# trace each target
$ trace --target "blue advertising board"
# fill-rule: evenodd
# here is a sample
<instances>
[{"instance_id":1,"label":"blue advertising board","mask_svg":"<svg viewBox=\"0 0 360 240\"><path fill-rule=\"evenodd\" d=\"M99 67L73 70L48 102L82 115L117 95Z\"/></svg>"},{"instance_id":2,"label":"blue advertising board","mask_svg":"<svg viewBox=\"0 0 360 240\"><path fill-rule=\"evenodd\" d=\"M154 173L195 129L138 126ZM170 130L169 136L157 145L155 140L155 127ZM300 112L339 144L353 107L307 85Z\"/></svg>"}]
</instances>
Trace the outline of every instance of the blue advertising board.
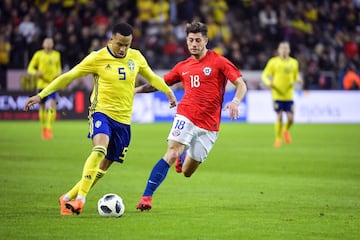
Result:
<instances>
[{"instance_id":1,"label":"blue advertising board","mask_svg":"<svg viewBox=\"0 0 360 240\"><path fill-rule=\"evenodd\" d=\"M166 95L160 92L155 92L153 98L153 104L154 122L163 122L172 121L176 111L175 109L169 109L169 103L166 97ZM222 111L222 115L221 118L223 122L246 122L247 111L246 96L242 102L239 106L239 118L235 120L231 120L229 116L229 111ZM232 100L234 96L234 92L226 92L224 96L223 107ZM174 91L175 95L180 102L182 97L184 93L183 89Z\"/></svg>"}]
</instances>

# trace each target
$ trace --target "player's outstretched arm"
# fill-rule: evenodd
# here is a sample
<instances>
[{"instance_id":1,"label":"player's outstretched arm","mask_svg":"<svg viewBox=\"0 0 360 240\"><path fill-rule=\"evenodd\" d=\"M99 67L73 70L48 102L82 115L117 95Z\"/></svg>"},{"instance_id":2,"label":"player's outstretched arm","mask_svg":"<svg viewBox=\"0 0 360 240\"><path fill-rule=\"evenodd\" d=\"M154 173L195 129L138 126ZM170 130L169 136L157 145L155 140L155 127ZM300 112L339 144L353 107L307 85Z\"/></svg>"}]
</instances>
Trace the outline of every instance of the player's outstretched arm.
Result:
<instances>
[{"instance_id":1,"label":"player's outstretched arm","mask_svg":"<svg viewBox=\"0 0 360 240\"><path fill-rule=\"evenodd\" d=\"M135 93L149 93L153 92L158 91L158 90L149 84L143 84L145 85L141 85L135 88Z\"/></svg>"},{"instance_id":2,"label":"player's outstretched arm","mask_svg":"<svg viewBox=\"0 0 360 240\"><path fill-rule=\"evenodd\" d=\"M39 95L35 95L31 97L27 100L27 101L24 107L24 111L28 111L31 107L32 106L37 103L39 103L41 99Z\"/></svg>"},{"instance_id":3,"label":"player's outstretched arm","mask_svg":"<svg viewBox=\"0 0 360 240\"><path fill-rule=\"evenodd\" d=\"M139 86L135 88L135 94L138 93L149 93L154 92L159 90L149 84L145 84L140 86ZM170 108L172 108L176 106L177 104L177 100L173 92L174 91L169 91L171 92L166 93L166 95L168 99L170 104Z\"/></svg>"}]
</instances>

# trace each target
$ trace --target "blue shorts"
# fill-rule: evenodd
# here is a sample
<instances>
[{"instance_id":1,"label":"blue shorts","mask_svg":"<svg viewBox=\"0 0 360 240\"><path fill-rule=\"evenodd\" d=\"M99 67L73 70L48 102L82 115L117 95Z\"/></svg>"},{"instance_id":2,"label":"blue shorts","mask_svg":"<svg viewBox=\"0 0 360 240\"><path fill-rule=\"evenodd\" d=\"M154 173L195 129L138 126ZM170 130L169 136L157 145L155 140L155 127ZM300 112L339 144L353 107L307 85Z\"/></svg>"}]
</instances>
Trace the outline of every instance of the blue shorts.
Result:
<instances>
[{"instance_id":1,"label":"blue shorts","mask_svg":"<svg viewBox=\"0 0 360 240\"><path fill-rule=\"evenodd\" d=\"M285 112L289 112L293 113L294 111L294 103L291 99L291 101L283 101L275 100L273 104L274 104L274 108L275 112L283 111Z\"/></svg>"},{"instance_id":2,"label":"blue shorts","mask_svg":"<svg viewBox=\"0 0 360 240\"><path fill-rule=\"evenodd\" d=\"M45 97L40 100L40 103L47 103L45 102L51 99L52 99L56 100L57 96L57 91L54 92L49 95ZM38 92L39 93L41 90L38 91Z\"/></svg>"},{"instance_id":3,"label":"blue shorts","mask_svg":"<svg viewBox=\"0 0 360 240\"><path fill-rule=\"evenodd\" d=\"M130 125L120 123L112 119L106 115L100 112L96 112L89 118L89 133L88 137L92 139L95 135L100 133L105 134L109 137L109 144L107 148L107 155L104 157L109 160L118 162L122 163L125 159L129 144L130 144L131 134Z\"/></svg>"}]
</instances>

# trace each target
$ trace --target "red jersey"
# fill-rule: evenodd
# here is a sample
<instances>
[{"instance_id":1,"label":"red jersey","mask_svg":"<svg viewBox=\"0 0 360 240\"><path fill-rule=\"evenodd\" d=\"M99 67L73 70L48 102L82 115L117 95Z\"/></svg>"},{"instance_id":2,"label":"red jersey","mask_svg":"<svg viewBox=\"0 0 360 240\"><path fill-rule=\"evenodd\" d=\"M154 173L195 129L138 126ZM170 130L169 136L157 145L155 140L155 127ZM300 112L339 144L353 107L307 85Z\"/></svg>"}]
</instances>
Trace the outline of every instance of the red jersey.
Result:
<instances>
[{"instance_id":1,"label":"red jersey","mask_svg":"<svg viewBox=\"0 0 360 240\"><path fill-rule=\"evenodd\" d=\"M241 72L226 58L210 50L209 49L203 59L197 60L192 57L180 62L163 77L169 86L181 81L184 88L184 95L177 108L177 113L186 117L190 120L197 126L206 130L219 131L223 99L227 80L233 82L238 78L242 76Z\"/></svg>"}]
</instances>

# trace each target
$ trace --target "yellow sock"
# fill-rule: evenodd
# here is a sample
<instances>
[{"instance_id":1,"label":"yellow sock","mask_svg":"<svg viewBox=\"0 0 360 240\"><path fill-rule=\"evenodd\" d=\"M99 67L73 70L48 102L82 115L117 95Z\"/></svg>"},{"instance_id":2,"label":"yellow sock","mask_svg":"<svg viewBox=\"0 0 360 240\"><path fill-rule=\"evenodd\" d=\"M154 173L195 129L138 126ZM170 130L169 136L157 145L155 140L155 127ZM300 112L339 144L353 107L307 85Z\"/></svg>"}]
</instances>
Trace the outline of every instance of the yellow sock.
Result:
<instances>
[{"instance_id":1,"label":"yellow sock","mask_svg":"<svg viewBox=\"0 0 360 240\"><path fill-rule=\"evenodd\" d=\"M275 139L277 140L281 140L281 134L282 126L282 122L280 121L276 121L274 126L275 132Z\"/></svg>"},{"instance_id":2,"label":"yellow sock","mask_svg":"<svg viewBox=\"0 0 360 240\"><path fill-rule=\"evenodd\" d=\"M80 183L81 183L81 179L80 181L76 183L76 184L70 191L66 193L66 195L70 200L75 199L76 196L78 195Z\"/></svg>"},{"instance_id":3,"label":"yellow sock","mask_svg":"<svg viewBox=\"0 0 360 240\"><path fill-rule=\"evenodd\" d=\"M47 112L46 121L46 126L44 126L48 129L52 129L54 121L55 121L56 115L56 108L50 107Z\"/></svg>"},{"instance_id":4,"label":"yellow sock","mask_svg":"<svg viewBox=\"0 0 360 240\"><path fill-rule=\"evenodd\" d=\"M290 128L292 124L291 122L287 122L284 127L283 129L284 131L288 131Z\"/></svg>"},{"instance_id":5,"label":"yellow sock","mask_svg":"<svg viewBox=\"0 0 360 240\"><path fill-rule=\"evenodd\" d=\"M99 169L99 165L101 161L105 156L107 151L105 147L101 146L94 146L90 155L87 159L84 166L82 176L79 187L78 196L84 197L85 198L93 184L96 179L97 171Z\"/></svg>"},{"instance_id":6,"label":"yellow sock","mask_svg":"<svg viewBox=\"0 0 360 240\"><path fill-rule=\"evenodd\" d=\"M42 129L46 128L46 110L40 107L38 113L39 119L41 126Z\"/></svg>"},{"instance_id":7,"label":"yellow sock","mask_svg":"<svg viewBox=\"0 0 360 240\"><path fill-rule=\"evenodd\" d=\"M66 195L71 201L71 199L75 199L79 192L79 191L81 180L70 190L70 191L66 193ZM97 182L100 178L101 179L106 173L107 172L101 169L98 169L97 172L96 177L91 187L92 188Z\"/></svg>"},{"instance_id":8,"label":"yellow sock","mask_svg":"<svg viewBox=\"0 0 360 240\"><path fill-rule=\"evenodd\" d=\"M93 183L92 188L98 181L99 180L106 174L106 173L107 172L101 169L98 169L97 172L96 177Z\"/></svg>"}]
</instances>

